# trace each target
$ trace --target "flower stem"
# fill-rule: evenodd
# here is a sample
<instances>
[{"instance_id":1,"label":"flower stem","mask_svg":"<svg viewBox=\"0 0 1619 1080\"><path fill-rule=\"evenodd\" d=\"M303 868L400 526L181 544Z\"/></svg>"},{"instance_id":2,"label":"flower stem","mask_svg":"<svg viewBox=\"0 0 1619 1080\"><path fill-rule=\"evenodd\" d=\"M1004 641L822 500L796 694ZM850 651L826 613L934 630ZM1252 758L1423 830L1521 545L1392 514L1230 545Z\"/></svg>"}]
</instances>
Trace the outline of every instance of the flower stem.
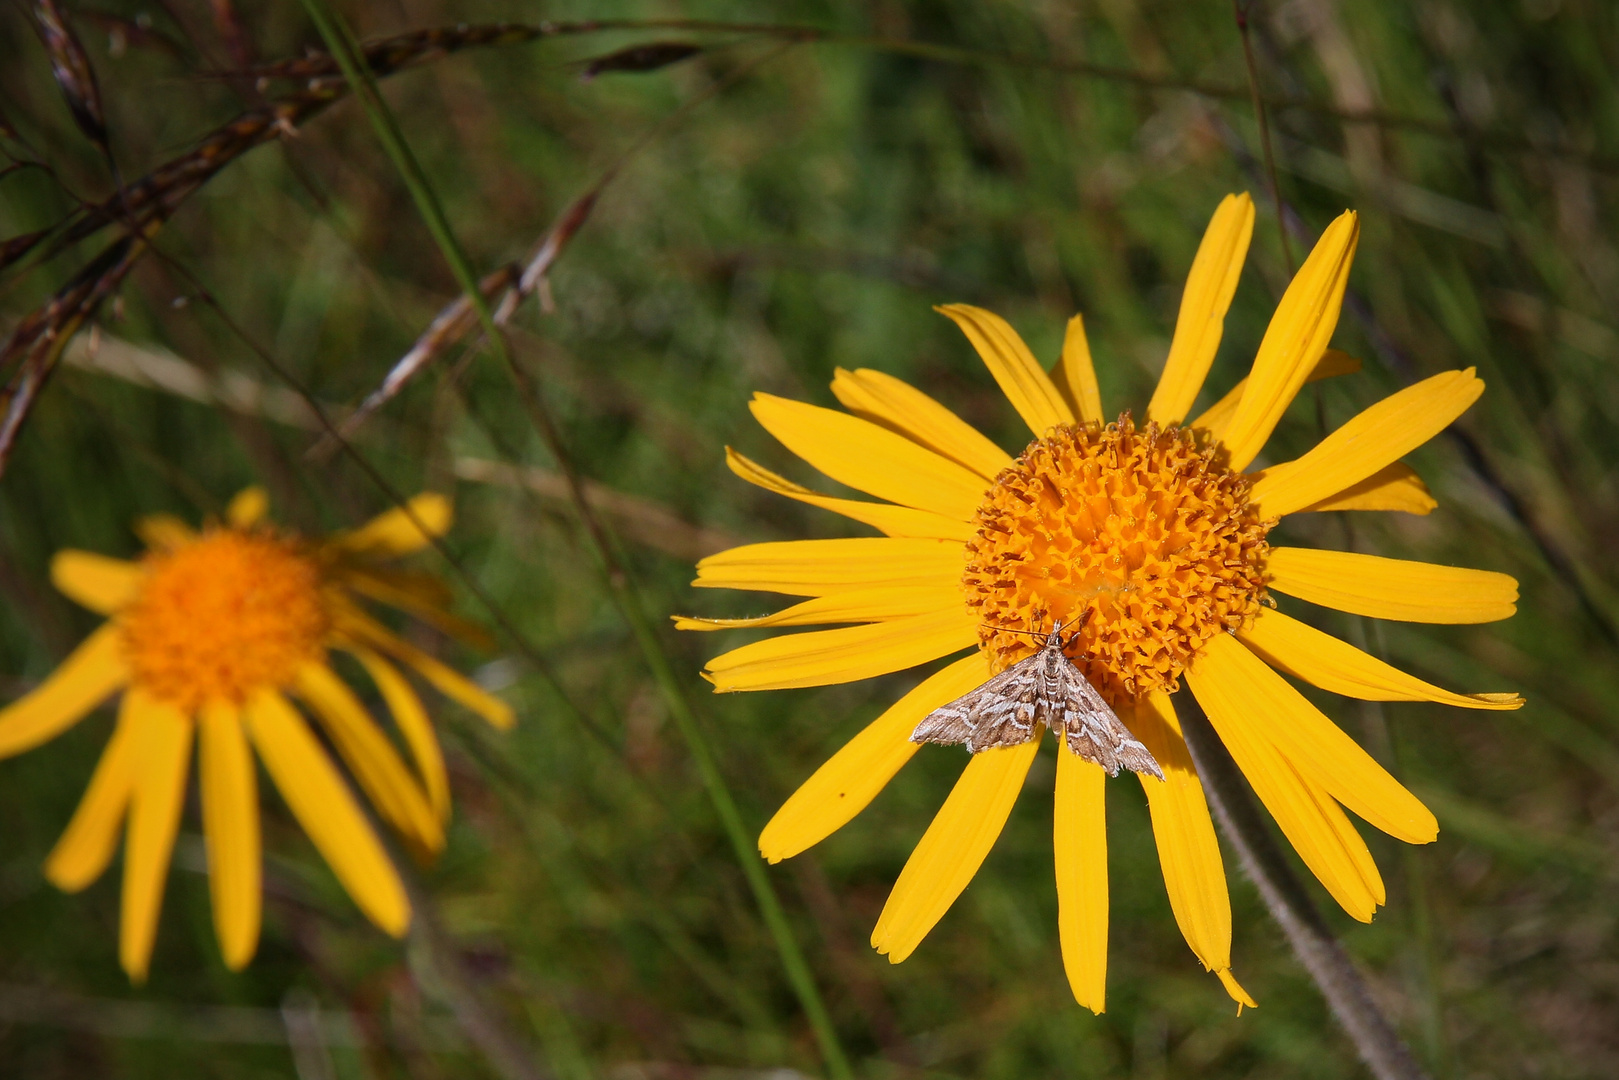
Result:
<instances>
[{"instance_id":1,"label":"flower stem","mask_svg":"<svg viewBox=\"0 0 1619 1080\"><path fill-rule=\"evenodd\" d=\"M1215 817L1272 916L1281 927L1298 960L1315 983L1362 1058L1378 1080L1427 1080L1427 1075L1373 1000L1363 978L1334 936L1288 862L1249 795L1237 767L1191 693L1179 693L1173 698L1186 742Z\"/></svg>"},{"instance_id":2,"label":"flower stem","mask_svg":"<svg viewBox=\"0 0 1619 1080\"><path fill-rule=\"evenodd\" d=\"M478 317L490 346L510 372L541 435L567 481L572 502L585 528L616 605L628 622L662 696L688 746L708 794L751 889L789 981L814 1032L827 1070L835 1080L849 1080L853 1075L811 971L694 712L610 539L585 497L582 483L539 393L516 364L476 276L420 166L375 85L358 44L339 15L322 0L302 0L305 8L315 23L405 183L419 211Z\"/></svg>"}]
</instances>

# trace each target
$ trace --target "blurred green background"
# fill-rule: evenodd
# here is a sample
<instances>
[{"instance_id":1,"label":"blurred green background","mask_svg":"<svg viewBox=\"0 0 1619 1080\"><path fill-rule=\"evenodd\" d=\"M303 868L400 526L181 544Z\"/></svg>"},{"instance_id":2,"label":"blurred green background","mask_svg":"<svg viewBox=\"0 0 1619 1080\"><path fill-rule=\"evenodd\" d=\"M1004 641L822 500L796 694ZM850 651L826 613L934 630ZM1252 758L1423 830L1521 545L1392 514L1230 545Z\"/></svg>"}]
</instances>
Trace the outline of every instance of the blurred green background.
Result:
<instances>
[{"instance_id":1,"label":"blurred green background","mask_svg":"<svg viewBox=\"0 0 1619 1080\"><path fill-rule=\"evenodd\" d=\"M1227 191L1252 191L1259 222L1204 405L1242 376L1288 276L1232 7L1211 2L554 3L347 1L339 6L362 36L504 19L683 18L813 25L835 41L692 29L621 29L464 51L385 79L384 89L479 273L523 256L561 212L618 168L510 335L517 358L545 392L654 613L756 614L771 598L690 591L693 560L737 541L860 534L845 521L753 490L724 469L727 444L805 483L813 477L751 422L745 400L757 389L827 404L833 367L871 366L916 382L1015 452L1027 436L964 340L930 305L967 300L1006 315L1050 364L1070 314L1085 313L1107 409L1143 408L1167 348L1184 277L1209 214ZM1431 517L1326 514L1288 522L1286 540L1507 571L1523 583L1518 617L1482 628L1373 625L1283 601L1284 607L1457 690L1521 690L1530 704L1517 714L1314 698L1435 808L1439 842L1411 850L1363 829L1390 886L1389 907L1356 925L1310 886L1399 1028L1436 1076L1611 1077L1619 1060L1619 681L1615 681L1619 430L1619 17L1607 3L1289 0L1255 5L1250 22L1282 196L1298 214L1292 258L1345 206L1362 213L1363 235L1336 344L1365 365L1302 396L1267 451L1280 461L1398 386L1443 369L1476 365L1490 388L1457 429L1411 456L1442 504ZM448 852L418 874L444 933L392 942L362 920L266 785L266 930L255 964L230 975L213 944L195 798L182 828L149 986L132 990L116 965L118 872L70 898L44 882L39 864L70 816L111 726L107 709L46 747L0 765L0 1073L19 1076L476 1077L497 1075L456 1022L433 950L455 949L487 1013L561 1080L823 1075L818 1053L684 746L598 573L551 460L493 356L455 347L360 431L355 445L399 490L453 489L460 517L450 544L609 738L591 739L511 641L484 655L417 634L519 707L519 728L503 737L447 704L437 708L457 804ZM251 482L270 489L279 519L310 531L346 526L388 505L384 492L346 457L312 458L316 423L258 347L333 407L362 400L458 290L360 109L347 102L242 157L186 202L49 384L0 485L0 701L25 693L96 621L48 586L48 557L61 546L134 554L133 517L162 509L199 519ZM911 960L892 967L865 944L888 888L961 764L945 751L923 752L864 815L815 850L770 871L861 1076L1353 1077L1364 1071L1227 850L1235 919L1234 970L1261 1005L1240 1017L1178 936L1137 784L1109 785L1112 909L1108 1012L1097 1018L1073 1005L1059 962L1050 849L1050 756L1043 757L985 869ZM291 0L86 0L66 7L98 74L112 151L126 180L187 153L206 132L298 83L219 74L302 54L321 40ZM744 635L679 635L659 629L751 828L921 673L823 689L712 698L695 672ZM0 178L0 237L38 230L116 189L99 150L76 129L24 4L0 8L0 96L12 169ZM109 232L0 277L0 327L33 310L110 240ZM584 74L587 59L646 42L695 42L706 51L658 71ZM461 590L463 614L490 621L438 556L421 557Z\"/></svg>"}]
</instances>

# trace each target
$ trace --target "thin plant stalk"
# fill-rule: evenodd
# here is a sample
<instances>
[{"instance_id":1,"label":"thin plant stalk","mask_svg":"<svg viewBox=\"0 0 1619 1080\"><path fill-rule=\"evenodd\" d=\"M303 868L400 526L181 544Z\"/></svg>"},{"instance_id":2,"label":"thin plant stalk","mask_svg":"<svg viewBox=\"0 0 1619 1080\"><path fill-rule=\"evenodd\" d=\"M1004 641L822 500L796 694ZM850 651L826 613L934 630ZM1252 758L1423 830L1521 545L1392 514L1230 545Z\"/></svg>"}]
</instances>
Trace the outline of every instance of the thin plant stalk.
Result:
<instances>
[{"instance_id":1,"label":"thin plant stalk","mask_svg":"<svg viewBox=\"0 0 1619 1080\"><path fill-rule=\"evenodd\" d=\"M849 1080L853 1075L808 964L746 828L734 798L719 769L717 761L627 572L618 560L609 537L584 496L582 483L537 390L517 367L469 261L455 237L443 209L364 64L362 51L340 17L321 0L303 0L304 6L327 43L407 187L428 228L477 314L489 345L516 380L532 418L567 481L572 498L615 603L629 624L660 692L686 743L711 801L747 879L789 981L815 1033L826 1068L836 1080Z\"/></svg>"},{"instance_id":2,"label":"thin plant stalk","mask_svg":"<svg viewBox=\"0 0 1619 1080\"><path fill-rule=\"evenodd\" d=\"M1362 976L1333 934L1280 849L1244 785L1241 774L1201 708L1189 692L1173 695L1184 737L1216 821L1238 855L1239 861L1301 963L1362 1058L1378 1080L1429 1080L1425 1072L1375 1002Z\"/></svg>"}]
</instances>

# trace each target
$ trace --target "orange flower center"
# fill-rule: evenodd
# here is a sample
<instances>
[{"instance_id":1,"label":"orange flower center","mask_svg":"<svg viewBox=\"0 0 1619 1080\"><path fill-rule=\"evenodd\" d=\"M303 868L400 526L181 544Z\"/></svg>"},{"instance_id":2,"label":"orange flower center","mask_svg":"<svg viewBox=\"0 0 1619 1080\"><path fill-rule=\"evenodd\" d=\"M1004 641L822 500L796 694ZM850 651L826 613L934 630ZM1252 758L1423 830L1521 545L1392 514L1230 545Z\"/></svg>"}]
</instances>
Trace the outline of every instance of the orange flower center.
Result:
<instances>
[{"instance_id":1,"label":"orange flower center","mask_svg":"<svg viewBox=\"0 0 1619 1080\"><path fill-rule=\"evenodd\" d=\"M1265 598L1266 533L1274 522L1261 520L1249 502L1250 480L1218 463L1215 448L1200 449L1190 430L1152 426L1137 430L1127 414L1113 425L1063 426L1030 444L1014 465L1001 473L978 513L980 529L969 543L964 585L968 603L981 618L980 643L998 672L1037 649L1037 640L1001 629L1048 632L1056 621L1076 631L1068 652L1107 700L1117 705L1156 690L1173 691L1195 652L1215 634L1243 626Z\"/></svg>"},{"instance_id":2,"label":"orange flower center","mask_svg":"<svg viewBox=\"0 0 1619 1080\"><path fill-rule=\"evenodd\" d=\"M118 617L134 683L158 698L192 712L211 698L241 703L255 689L288 685L301 663L320 657L329 622L318 566L293 543L261 532L215 529L174 550L146 556L147 576L137 597Z\"/></svg>"}]
</instances>

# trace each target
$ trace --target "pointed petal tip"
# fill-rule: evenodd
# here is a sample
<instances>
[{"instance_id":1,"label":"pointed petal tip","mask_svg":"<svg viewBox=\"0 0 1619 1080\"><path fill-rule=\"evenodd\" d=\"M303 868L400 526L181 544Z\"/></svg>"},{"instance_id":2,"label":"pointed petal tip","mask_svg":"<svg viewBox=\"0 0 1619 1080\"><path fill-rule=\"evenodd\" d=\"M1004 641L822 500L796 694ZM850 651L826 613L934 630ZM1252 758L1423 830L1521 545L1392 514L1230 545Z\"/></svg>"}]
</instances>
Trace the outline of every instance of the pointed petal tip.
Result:
<instances>
[{"instance_id":1,"label":"pointed petal tip","mask_svg":"<svg viewBox=\"0 0 1619 1080\"><path fill-rule=\"evenodd\" d=\"M1237 981L1232 974L1229 968L1217 969L1214 973L1220 980L1227 992L1238 1005L1238 1015L1240 1016L1242 1007L1257 1008L1257 1004L1251 996Z\"/></svg>"}]
</instances>

